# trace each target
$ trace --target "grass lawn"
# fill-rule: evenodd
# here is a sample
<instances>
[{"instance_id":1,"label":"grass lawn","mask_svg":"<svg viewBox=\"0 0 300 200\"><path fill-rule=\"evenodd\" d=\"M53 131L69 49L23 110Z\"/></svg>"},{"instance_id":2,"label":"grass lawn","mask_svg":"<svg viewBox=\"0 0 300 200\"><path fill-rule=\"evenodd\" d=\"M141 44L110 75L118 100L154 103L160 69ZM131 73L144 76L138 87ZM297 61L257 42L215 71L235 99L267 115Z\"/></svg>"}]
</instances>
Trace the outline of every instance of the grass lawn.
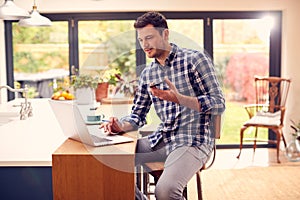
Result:
<instances>
[{"instance_id":1,"label":"grass lawn","mask_svg":"<svg viewBox=\"0 0 300 200\"><path fill-rule=\"evenodd\" d=\"M240 142L240 129L242 125L245 121L249 119L248 115L246 111L242 106L246 104L243 102L237 102L229 101L231 102L226 102L226 108L225 113L223 117L223 124L222 128L221 139L219 139L217 143L220 144L239 144ZM259 129L258 137L261 138L266 139L267 137L267 129ZM244 137L250 137L253 135L254 129L250 128L248 128L245 132Z\"/></svg>"},{"instance_id":2,"label":"grass lawn","mask_svg":"<svg viewBox=\"0 0 300 200\"><path fill-rule=\"evenodd\" d=\"M223 124L222 128L221 139L217 140L218 145L219 144L239 144L240 142L240 129L243 123L249 118L247 113L243 106L246 103L242 102L227 101L226 104L226 108L225 113L223 117ZM150 112L147 117L147 120L149 124L153 123L157 125L160 121L155 113L153 106L150 110ZM259 132L259 138L263 138L266 139L267 137L267 129L260 129ZM251 137L251 136L253 132L251 128L248 128L245 132L244 137Z\"/></svg>"}]
</instances>

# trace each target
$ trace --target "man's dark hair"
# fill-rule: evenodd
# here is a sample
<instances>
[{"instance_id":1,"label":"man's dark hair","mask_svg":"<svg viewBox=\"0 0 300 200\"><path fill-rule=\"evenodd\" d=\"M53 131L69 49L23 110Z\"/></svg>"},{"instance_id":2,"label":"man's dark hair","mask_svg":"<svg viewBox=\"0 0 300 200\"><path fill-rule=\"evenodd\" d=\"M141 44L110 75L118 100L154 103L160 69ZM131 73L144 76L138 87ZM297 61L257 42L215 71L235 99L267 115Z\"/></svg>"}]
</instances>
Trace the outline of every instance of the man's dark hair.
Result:
<instances>
[{"instance_id":1,"label":"man's dark hair","mask_svg":"<svg viewBox=\"0 0 300 200\"><path fill-rule=\"evenodd\" d=\"M148 12L137 18L137 19L134 24L134 28L142 28L150 24L157 29L160 33L161 34L164 29L168 29L168 27L166 19L163 15L157 12L151 11L153 12Z\"/></svg>"}]
</instances>

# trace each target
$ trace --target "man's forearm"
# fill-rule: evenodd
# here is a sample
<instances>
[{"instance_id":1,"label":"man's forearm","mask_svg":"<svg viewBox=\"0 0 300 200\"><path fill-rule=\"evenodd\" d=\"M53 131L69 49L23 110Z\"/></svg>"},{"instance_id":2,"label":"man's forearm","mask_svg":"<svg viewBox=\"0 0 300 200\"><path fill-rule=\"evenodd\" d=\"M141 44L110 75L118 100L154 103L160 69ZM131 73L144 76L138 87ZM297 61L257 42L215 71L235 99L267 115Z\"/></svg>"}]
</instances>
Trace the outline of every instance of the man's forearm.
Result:
<instances>
[{"instance_id":1,"label":"man's forearm","mask_svg":"<svg viewBox=\"0 0 300 200\"><path fill-rule=\"evenodd\" d=\"M125 132L132 131L134 129L132 125L128 122L126 121L122 121L121 124L121 129Z\"/></svg>"},{"instance_id":2,"label":"man's forearm","mask_svg":"<svg viewBox=\"0 0 300 200\"><path fill-rule=\"evenodd\" d=\"M176 95L176 96L178 100L180 102L178 103L189 108L195 110L199 112L200 111L200 107L197 97L186 96L181 94L180 94Z\"/></svg>"}]
</instances>

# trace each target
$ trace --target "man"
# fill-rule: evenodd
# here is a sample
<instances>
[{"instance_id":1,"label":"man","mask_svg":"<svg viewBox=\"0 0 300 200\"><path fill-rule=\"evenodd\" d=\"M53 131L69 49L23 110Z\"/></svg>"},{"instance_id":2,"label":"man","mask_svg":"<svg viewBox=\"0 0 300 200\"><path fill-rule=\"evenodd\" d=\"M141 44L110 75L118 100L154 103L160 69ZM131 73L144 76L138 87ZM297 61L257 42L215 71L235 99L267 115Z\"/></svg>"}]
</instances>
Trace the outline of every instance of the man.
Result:
<instances>
[{"instance_id":1,"label":"man","mask_svg":"<svg viewBox=\"0 0 300 200\"><path fill-rule=\"evenodd\" d=\"M169 42L169 32L167 22L164 16L157 12L148 12L138 18L134 25L137 31L138 39L142 48L148 57L154 59L150 66L146 67L141 74L131 114L119 120L115 117L110 117L110 122L100 126L108 133L119 133L137 129L146 123L146 116L152 104L153 104L157 114L162 122L158 127L156 131L147 137L138 140L136 150L136 165L140 165L147 162L160 161L165 161L165 168L155 188L155 195L157 200L172 199L184 199L183 195L183 191L188 182L203 165L209 157L212 151L214 144L214 134L212 130L212 116L221 114L225 109L225 101L211 61L205 53L193 50L180 48L176 45ZM141 192L137 191L136 199L145 199Z\"/></svg>"}]
</instances>

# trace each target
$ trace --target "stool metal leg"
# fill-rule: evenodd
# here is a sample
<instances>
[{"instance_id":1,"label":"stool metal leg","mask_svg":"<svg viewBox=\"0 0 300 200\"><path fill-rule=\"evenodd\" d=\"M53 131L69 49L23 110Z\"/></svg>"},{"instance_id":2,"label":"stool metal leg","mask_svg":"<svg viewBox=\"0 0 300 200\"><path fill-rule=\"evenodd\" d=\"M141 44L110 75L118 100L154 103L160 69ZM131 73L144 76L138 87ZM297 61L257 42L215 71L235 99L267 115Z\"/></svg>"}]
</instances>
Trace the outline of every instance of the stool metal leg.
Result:
<instances>
[{"instance_id":1,"label":"stool metal leg","mask_svg":"<svg viewBox=\"0 0 300 200\"><path fill-rule=\"evenodd\" d=\"M187 194L187 186L184 188L183 195L184 196L186 200L188 199Z\"/></svg>"},{"instance_id":2,"label":"stool metal leg","mask_svg":"<svg viewBox=\"0 0 300 200\"><path fill-rule=\"evenodd\" d=\"M142 191L141 188L141 183L142 185L141 180L141 166L136 166L136 181L137 187L138 187L140 191Z\"/></svg>"},{"instance_id":3,"label":"stool metal leg","mask_svg":"<svg viewBox=\"0 0 300 200\"><path fill-rule=\"evenodd\" d=\"M202 196L202 191L201 180L200 173L199 171L196 175L197 179L197 188L198 192L197 190L198 196L198 200L202 200L203 199Z\"/></svg>"},{"instance_id":4,"label":"stool metal leg","mask_svg":"<svg viewBox=\"0 0 300 200\"><path fill-rule=\"evenodd\" d=\"M143 173L143 192L147 197L148 195L148 191L149 177L148 173L144 172Z\"/></svg>"}]
</instances>

